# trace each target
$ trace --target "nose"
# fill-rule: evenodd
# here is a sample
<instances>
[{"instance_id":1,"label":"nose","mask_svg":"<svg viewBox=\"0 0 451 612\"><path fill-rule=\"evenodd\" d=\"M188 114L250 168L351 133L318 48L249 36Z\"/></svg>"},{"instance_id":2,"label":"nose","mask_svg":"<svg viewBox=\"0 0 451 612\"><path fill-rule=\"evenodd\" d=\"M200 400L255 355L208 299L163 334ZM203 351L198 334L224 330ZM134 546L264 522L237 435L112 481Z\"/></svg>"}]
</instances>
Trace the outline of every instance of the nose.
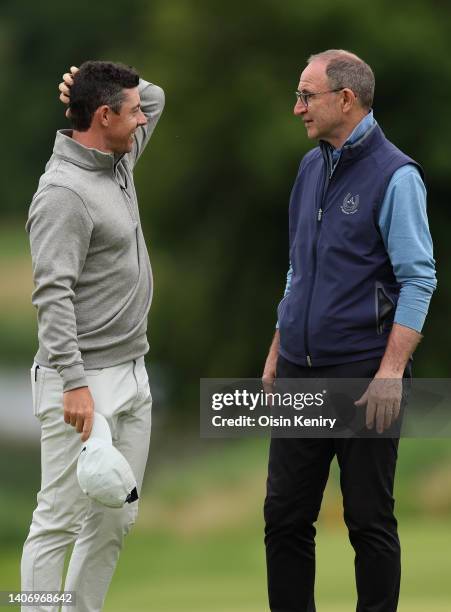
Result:
<instances>
[{"instance_id":1,"label":"nose","mask_svg":"<svg viewBox=\"0 0 451 612\"><path fill-rule=\"evenodd\" d=\"M141 109L139 113L138 123L141 127L142 126L147 124L147 119Z\"/></svg>"},{"instance_id":2,"label":"nose","mask_svg":"<svg viewBox=\"0 0 451 612\"><path fill-rule=\"evenodd\" d=\"M300 99L298 100L297 100L293 110L294 115L297 116L301 116L306 113L308 109L306 105Z\"/></svg>"}]
</instances>

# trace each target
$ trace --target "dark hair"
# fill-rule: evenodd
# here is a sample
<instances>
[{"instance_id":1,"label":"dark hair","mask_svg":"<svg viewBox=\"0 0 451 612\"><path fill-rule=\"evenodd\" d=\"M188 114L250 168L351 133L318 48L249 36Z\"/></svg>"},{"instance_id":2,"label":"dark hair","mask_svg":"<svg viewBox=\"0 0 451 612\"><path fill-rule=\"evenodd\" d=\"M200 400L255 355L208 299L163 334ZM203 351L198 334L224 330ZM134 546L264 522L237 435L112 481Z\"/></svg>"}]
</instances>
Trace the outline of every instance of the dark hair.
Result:
<instances>
[{"instance_id":1,"label":"dark hair","mask_svg":"<svg viewBox=\"0 0 451 612\"><path fill-rule=\"evenodd\" d=\"M70 89L70 118L73 128L78 131L85 131L89 129L94 113L99 106L108 105L115 113L119 113L124 99L123 89L138 87L139 76L133 68L117 63L102 61L88 61L83 63L74 77L74 82Z\"/></svg>"}]
</instances>

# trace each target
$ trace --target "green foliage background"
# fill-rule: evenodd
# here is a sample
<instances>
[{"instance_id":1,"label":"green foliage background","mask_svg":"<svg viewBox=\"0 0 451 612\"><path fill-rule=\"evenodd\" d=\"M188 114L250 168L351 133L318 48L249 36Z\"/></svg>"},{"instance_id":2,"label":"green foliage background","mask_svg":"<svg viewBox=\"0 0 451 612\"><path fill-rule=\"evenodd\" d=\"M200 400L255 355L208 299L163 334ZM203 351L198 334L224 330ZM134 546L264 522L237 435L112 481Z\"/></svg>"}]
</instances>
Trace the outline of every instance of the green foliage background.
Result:
<instances>
[{"instance_id":1,"label":"green foliage background","mask_svg":"<svg viewBox=\"0 0 451 612\"><path fill-rule=\"evenodd\" d=\"M287 267L287 201L300 158L312 146L292 111L298 76L309 54L327 47L349 48L362 56L374 67L377 82L374 114L391 140L423 164L428 182L430 219L438 265L439 286L424 332L427 339L417 354L417 376L448 376L450 329L447 320L451 284L446 264L449 260L447 233L450 220L448 135L451 125L447 101L451 93L451 60L449 37L451 4L436 1L358 3L353 0L308 2L263 0L248 3L175 0L94 3L81 0L76 6L49 1L40 5L3 2L0 51L1 64L0 101L3 123L3 220L23 221L37 181L50 154L56 129L67 125L55 87L68 66L93 58L120 60L135 65L142 75L164 87L167 97L166 111L136 174L144 225L155 273L155 297L150 320L151 358L162 370L168 385L185 397L189 388L195 396L199 376L258 376L270 340ZM1 346L0 357L5 361L10 354L28 362L33 349L33 333L18 351L10 330Z\"/></svg>"}]
</instances>

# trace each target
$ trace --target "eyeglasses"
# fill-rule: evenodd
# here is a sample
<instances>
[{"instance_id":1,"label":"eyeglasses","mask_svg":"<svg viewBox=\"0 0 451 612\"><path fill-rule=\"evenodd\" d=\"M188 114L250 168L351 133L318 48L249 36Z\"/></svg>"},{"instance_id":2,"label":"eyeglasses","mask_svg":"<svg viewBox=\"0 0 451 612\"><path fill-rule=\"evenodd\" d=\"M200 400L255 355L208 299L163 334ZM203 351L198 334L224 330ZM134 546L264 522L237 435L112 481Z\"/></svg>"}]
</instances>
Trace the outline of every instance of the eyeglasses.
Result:
<instances>
[{"instance_id":1,"label":"eyeglasses","mask_svg":"<svg viewBox=\"0 0 451 612\"><path fill-rule=\"evenodd\" d=\"M305 93L301 92L298 90L295 91L295 94L298 102L300 99L302 103L305 107L308 107L309 100L311 97L320 95L328 93L338 92L343 90L345 88L336 88L338 89L334 89L321 92L309 93Z\"/></svg>"}]
</instances>

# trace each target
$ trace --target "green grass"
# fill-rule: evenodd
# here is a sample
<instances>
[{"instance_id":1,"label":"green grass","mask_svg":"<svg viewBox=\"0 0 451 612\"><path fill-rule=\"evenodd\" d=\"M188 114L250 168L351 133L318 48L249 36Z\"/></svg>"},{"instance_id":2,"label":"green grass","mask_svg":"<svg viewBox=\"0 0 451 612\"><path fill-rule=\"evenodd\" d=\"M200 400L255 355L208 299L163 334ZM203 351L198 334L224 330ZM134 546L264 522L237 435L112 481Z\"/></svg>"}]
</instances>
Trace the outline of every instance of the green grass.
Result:
<instances>
[{"instance_id":1,"label":"green grass","mask_svg":"<svg viewBox=\"0 0 451 612\"><path fill-rule=\"evenodd\" d=\"M148 531L138 527L128 538L105 605L105 612L183 612L261 612L267 610L264 553L262 538L262 523L255 521L239 528L201 536L179 537L169 532ZM449 577L449 555L450 533L448 523L426 520L417 520L403 523L400 530L403 547L403 573L400 612L444 612L450 610L451 588ZM353 552L344 529L330 528L320 524L317 540L317 608L322 612L349 612L354 606ZM19 554L17 550L3 551L0 561L1 590L18 588Z\"/></svg>"},{"instance_id":2,"label":"green grass","mask_svg":"<svg viewBox=\"0 0 451 612\"><path fill-rule=\"evenodd\" d=\"M261 534L262 525L257 523L245 529L209 537L182 541L164 537L158 539L143 535L130 540L109 597L107 610L118 611L125 608L127 585L130 585L130 594L133 610L148 609L157 612L196 611L226 612L238 611L255 612L267 609L266 596L264 552ZM403 604L400 610L411 611L413 603L424 602L422 610L432 612L451 599L451 588L448 581L449 550L442 539L448 536L448 525L424 522L407 523L401 530L404 547ZM322 529L320 524L317 545L317 601L319 610L351 610L354 601L353 552L347 541L345 529Z\"/></svg>"},{"instance_id":3,"label":"green grass","mask_svg":"<svg viewBox=\"0 0 451 612\"><path fill-rule=\"evenodd\" d=\"M261 612L267 611L262 509L265 479L267 443L263 440L219 442L193 440L193 447L181 448L174 440L166 451L169 458L154 473L150 464L147 490L142 500L138 523L128 538L105 605L105 612ZM442 441L404 441L398 476L403 480L404 491L397 504L403 553L403 573L400 612L450 612L451 582L449 578L449 553L451 541L451 516L415 511L415 492L423 480L434 477L434 471L446 463L449 452ZM317 607L320 612L349 612L355 608L355 591L353 569L353 554L341 516L341 502L334 468L326 493L318 526L317 549ZM15 524L16 535L3 539L0 555L0 590L18 589L21 541L16 538L19 529L26 536L26 527L33 507L23 508L24 481L33 474L33 483L29 483L28 505L34 503L31 489L37 486L38 466L31 451L9 448L11 473L4 467L5 482L12 496L11 500L3 499L1 517L4 534L8 525ZM22 465L15 460L21 455Z\"/></svg>"}]
</instances>

